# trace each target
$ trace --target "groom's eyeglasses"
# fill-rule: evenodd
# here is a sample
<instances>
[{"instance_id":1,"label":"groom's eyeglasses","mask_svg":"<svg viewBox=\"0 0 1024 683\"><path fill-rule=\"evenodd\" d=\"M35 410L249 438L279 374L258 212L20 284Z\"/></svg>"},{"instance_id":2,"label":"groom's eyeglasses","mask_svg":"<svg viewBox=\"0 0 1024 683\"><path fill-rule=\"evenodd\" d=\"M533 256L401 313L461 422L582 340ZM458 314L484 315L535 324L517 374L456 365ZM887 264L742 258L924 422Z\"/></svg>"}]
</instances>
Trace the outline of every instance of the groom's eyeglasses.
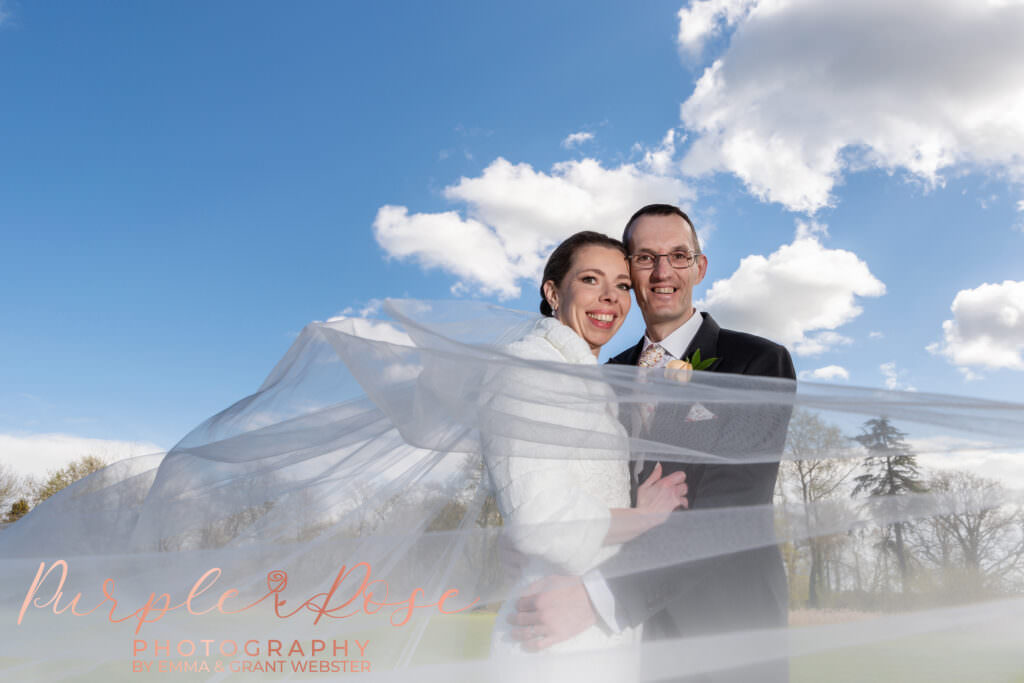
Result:
<instances>
[{"instance_id":1,"label":"groom's eyeglasses","mask_svg":"<svg viewBox=\"0 0 1024 683\"><path fill-rule=\"evenodd\" d=\"M628 257L633 267L642 270L646 270L654 268L659 258L665 257L673 268L680 269L690 268L694 263L701 253L691 253L683 251L674 251L666 254L659 254L648 252L643 252L631 255Z\"/></svg>"}]
</instances>

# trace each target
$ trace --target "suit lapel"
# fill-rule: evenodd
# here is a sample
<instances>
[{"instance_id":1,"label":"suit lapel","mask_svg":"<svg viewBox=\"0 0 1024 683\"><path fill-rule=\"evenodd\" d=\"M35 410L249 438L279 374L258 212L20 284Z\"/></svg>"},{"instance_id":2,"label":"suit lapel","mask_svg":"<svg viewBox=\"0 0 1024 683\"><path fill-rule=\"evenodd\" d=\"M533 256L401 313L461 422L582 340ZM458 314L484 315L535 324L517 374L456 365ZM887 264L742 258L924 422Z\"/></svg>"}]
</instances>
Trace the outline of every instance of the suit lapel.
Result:
<instances>
[{"instance_id":1,"label":"suit lapel","mask_svg":"<svg viewBox=\"0 0 1024 683\"><path fill-rule=\"evenodd\" d=\"M609 361L611 363L629 365L637 365L643 348L644 339L642 336L638 343L627 352L614 358Z\"/></svg>"},{"instance_id":2,"label":"suit lapel","mask_svg":"<svg viewBox=\"0 0 1024 683\"><path fill-rule=\"evenodd\" d=\"M696 334L683 355L684 359L691 358L698 348L703 359L717 357L717 347L720 327L708 313L701 313L703 321ZM721 357L709 367L707 371L715 371L721 362Z\"/></svg>"}]
</instances>

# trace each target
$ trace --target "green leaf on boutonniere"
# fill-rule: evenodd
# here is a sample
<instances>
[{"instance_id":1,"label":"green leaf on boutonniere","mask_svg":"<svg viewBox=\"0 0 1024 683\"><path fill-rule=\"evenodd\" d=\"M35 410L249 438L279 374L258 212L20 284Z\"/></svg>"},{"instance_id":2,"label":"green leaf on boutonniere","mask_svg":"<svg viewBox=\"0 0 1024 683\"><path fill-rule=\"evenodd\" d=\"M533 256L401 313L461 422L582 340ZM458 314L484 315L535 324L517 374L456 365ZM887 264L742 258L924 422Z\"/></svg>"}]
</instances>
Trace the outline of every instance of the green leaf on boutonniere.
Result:
<instances>
[{"instance_id":1,"label":"green leaf on boutonniere","mask_svg":"<svg viewBox=\"0 0 1024 683\"><path fill-rule=\"evenodd\" d=\"M690 358L685 360L691 365L694 370L705 370L718 360L718 357L714 357L709 359L702 359L700 350L698 347L694 352Z\"/></svg>"}]
</instances>

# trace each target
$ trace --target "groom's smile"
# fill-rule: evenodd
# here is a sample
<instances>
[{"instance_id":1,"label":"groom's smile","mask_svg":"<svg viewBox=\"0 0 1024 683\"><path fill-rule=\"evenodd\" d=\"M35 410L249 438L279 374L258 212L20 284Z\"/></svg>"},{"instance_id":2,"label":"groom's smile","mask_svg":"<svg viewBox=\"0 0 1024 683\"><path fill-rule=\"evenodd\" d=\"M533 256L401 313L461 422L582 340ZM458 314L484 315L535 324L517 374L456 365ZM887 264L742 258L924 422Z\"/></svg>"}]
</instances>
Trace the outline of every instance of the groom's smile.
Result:
<instances>
[{"instance_id":1,"label":"groom's smile","mask_svg":"<svg viewBox=\"0 0 1024 683\"><path fill-rule=\"evenodd\" d=\"M678 294L681 288L675 287L653 286L649 288L651 293L645 297L647 308L646 310L641 303L642 310L663 311L670 312L678 307Z\"/></svg>"}]
</instances>

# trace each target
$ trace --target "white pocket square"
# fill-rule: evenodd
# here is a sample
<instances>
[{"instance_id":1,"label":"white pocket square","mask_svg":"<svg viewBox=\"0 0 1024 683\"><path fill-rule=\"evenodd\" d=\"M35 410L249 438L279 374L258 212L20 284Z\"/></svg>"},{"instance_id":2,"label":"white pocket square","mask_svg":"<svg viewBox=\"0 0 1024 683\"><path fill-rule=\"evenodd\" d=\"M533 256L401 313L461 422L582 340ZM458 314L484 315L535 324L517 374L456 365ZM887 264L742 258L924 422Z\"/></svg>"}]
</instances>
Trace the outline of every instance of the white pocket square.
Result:
<instances>
[{"instance_id":1,"label":"white pocket square","mask_svg":"<svg viewBox=\"0 0 1024 683\"><path fill-rule=\"evenodd\" d=\"M715 418L715 414L700 403L696 403L691 407L684 421L691 422L702 421Z\"/></svg>"}]
</instances>

